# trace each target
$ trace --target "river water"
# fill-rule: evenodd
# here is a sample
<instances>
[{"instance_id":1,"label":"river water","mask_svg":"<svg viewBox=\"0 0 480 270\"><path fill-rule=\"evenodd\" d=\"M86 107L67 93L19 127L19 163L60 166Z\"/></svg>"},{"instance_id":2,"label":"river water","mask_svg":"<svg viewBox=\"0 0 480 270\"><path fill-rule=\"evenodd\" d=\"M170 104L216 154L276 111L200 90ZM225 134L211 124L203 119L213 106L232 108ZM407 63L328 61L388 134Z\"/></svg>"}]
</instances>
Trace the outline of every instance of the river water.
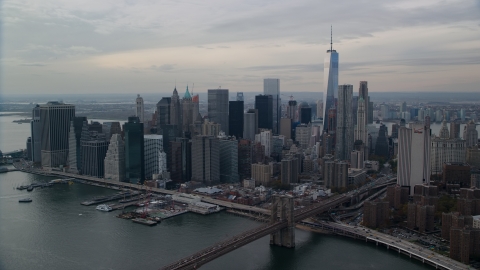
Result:
<instances>
[{"instance_id":1,"label":"river water","mask_svg":"<svg viewBox=\"0 0 480 270\"><path fill-rule=\"evenodd\" d=\"M175 260L191 254L211 244L260 225L260 223L223 212L207 216L190 213L168 219L154 227L148 227L115 217L118 212L105 213L95 210L95 206L83 206L79 203L95 196L111 194L115 191L103 188L80 184L60 185L31 192L15 190L17 186L34 182L48 181L53 178L28 174L21 172L0 173L0 270L10 269L157 269ZM201 269L311 269L338 270L365 269L414 270L431 268L405 256L375 245L336 236L327 236L305 231L296 230L296 247L292 249L270 246L268 236L246 245L207 264ZM11 123L10 117L0 117L0 149L7 151L24 148L25 140L28 135L28 125ZM32 203L18 203L18 199L29 197L33 199Z\"/></svg>"}]
</instances>

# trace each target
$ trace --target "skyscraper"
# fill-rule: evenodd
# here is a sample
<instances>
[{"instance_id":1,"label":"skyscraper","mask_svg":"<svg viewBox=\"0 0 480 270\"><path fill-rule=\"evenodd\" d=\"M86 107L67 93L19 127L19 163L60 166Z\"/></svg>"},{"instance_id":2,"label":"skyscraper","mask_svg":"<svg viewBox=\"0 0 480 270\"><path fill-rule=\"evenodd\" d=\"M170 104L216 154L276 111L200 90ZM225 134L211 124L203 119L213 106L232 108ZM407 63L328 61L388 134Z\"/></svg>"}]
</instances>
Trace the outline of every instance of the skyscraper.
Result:
<instances>
[{"instance_id":1,"label":"skyscraper","mask_svg":"<svg viewBox=\"0 0 480 270\"><path fill-rule=\"evenodd\" d=\"M335 98L337 97L338 85L338 76L339 58L339 54L333 48L333 39L331 33L331 46L330 50L327 50L324 63L324 89L323 93L324 97L323 99L324 103L323 107L324 109L324 119L325 119L330 109L335 106ZM328 130L328 122L324 120L324 130Z\"/></svg>"},{"instance_id":2,"label":"skyscraper","mask_svg":"<svg viewBox=\"0 0 480 270\"><path fill-rule=\"evenodd\" d=\"M252 151L252 144L250 140L245 139L241 139L239 140L238 141L238 169L239 179L242 180L246 179L251 177Z\"/></svg>"},{"instance_id":3,"label":"skyscraper","mask_svg":"<svg viewBox=\"0 0 480 270\"><path fill-rule=\"evenodd\" d=\"M219 142L220 168L220 181L223 183L235 183L239 182L238 167L238 141L232 138L220 138Z\"/></svg>"},{"instance_id":4,"label":"skyscraper","mask_svg":"<svg viewBox=\"0 0 480 270\"><path fill-rule=\"evenodd\" d=\"M169 125L170 123L170 116L171 108L170 110L171 104L171 98L169 97L163 97L157 104L157 112L158 116L157 117L157 126L158 134L162 134L162 129L163 129L165 125Z\"/></svg>"},{"instance_id":5,"label":"skyscraper","mask_svg":"<svg viewBox=\"0 0 480 270\"><path fill-rule=\"evenodd\" d=\"M447 126L446 120L444 118L442 125L439 136L434 136L431 140L431 174L442 174L443 168L444 163L448 162L462 163L466 162L466 141L457 137L450 138L451 131L450 133Z\"/></svg>"},{"instance_id":6,"label":"skyscraper","mask_svg":"<svg viewBox=\"0 0 480 270\"><path fill-rule=\"evenodd\" d=\"M249 109L244 115L244 123L243 134L243 138L252 141L256 140L255 139L255 134L257 133L258 129L258 110L254 109Z\"/></svg>"},{"instance_id":7,"label":"skyscraper","mask_svg":"<svg viewBox=\"0 0 480 270\"><path fill-rule=\"evenodd\" d=\"M78 173L81 168L81 161L82 157L81 146L81 137L83 125L88 119L85 117L75 117L71 122L70 132L69 137L69 170L74 173Z\"/></svg>"},{"instance_id":8,"label":"skyscraper","mask_svg":"<svg viewBox=\"0 0 480 270\"><path fill-rule=\"evenodd\" d=\"M32 112L31 131L32 157L32 161L36 163L42 162L41 161L41 136L40 115L40 109L39 105L37 105L33 108Z\"/></svg>"},{"instance_id":9,"label":"skyscraper","mask_svg":"<svg viewBox=\"0 0 480 270\"><path fill-rule=\"evenodd\" d=\"M244 122L243 124L244 116L244 101L229 101L229 136L236 136L234 137L239 138L243 137L243 128Z\"/></svg>"},{"instance_id":10,"label":"skyscraper","mask_svg":"<svg viewBox=\"0 0 480 270\"><path fill-rule=\"evenodd\" d=\"M366 127L367 127L366 123L367 121L366 116L366 112L365 107L366 103L362 96L360 96L358 101L357 122L355 133L355 140L361 140L366 147L368 148L367 130Z\"/></svg>"},{"instance_id":11,"label":"skyscraper","mask_svg":"<svg viewBox=\"0 0 480 270\"><path fill-rule=\"evenodd\" d=\"M163 135L154 135L148 134L150 135L144 135L144 151L145 179L154 179L152 174L160 174L160 164L162 163L161 158L163 157L162 153L163 153Z\"/></svg>"},{"instance_id":12,"label":"skyscraper","mask_svg":"<svg viewBox=\"0 0 480 270\"><path fill-rule=\"evenodd\" d=\"M272 105L273 133L277 135L280 131L280 125L281 110L280 87L280 83L279 79L274 79L266 78L268 79L264 79L264 95L271 95L272 97Z\"/></svg>"},{"instance_id":13,"label":"skyscraper","mask_svg":"<svg viewBox=\"0 0 480 270\"><path fill-rule=\"evenodd\" d=\"M370 100L368 90L368 82L366 81L360 81L359 88L359 100L361 96L365 103L364 111L365 109L365 126L369 124L370 123L368 117L369 112L370 108ZM373 105L372 107L372 114L373 112ZM372 117L373 119L373 114Z\"/></svg>"},{"instance_id":14,"label":"skyscraper","mask_svg":"<svg viewBox=\"0 0 480 270\"><path fill-rule=\"evenodd\" d=\"M255 97L255 109L258 110L258 128L271 129L273 129L273 99L271 95L258 95L256 96Z\"/></svg>"},{"instance_id":15,"label":"skyscraper","mask_svg":"<svg viewBox=\"0 0 480 270\"><path fill-rule=\"evenodd\" d=\"M124 124L125 140L125 181L132 183L136 183L143 184L145 178L144 155L144 132L143 123L141 123L138 117L129 117L128 122Z\"/></svg>"},{"instance_id":16,"label":"skyscraper","mask_svg":"<svg viewBox=\"0 0 480 270\"><path fill-rule=\"evenodd\" d=\"M117 181L124 182L125 176L125 147L124 142L120 134L112 134L104 162L104 178Z\"/></svg>"},{"instance_id":17,"label":"skyscraper","mask_svg":"<svg viewBox=\"0 0 480 270\"><path fill-rule=\"evenodd\" d=\"M180 100L176 87L175 87L171 98L170 111L170 123L171 125L175 125L177 128L181 128L182 123L181 118L181 107Z\"/></svg>"},{"instance_id":18,"label":"skyscraper","mask_svg":"<svg viewBox=\"0 0 480 270\"><path fill-rule=\"evenodd\" d=\"M212 136L195 136L192 140L192 180L202 182L208 185L214 184L220 182L220 158L219 139Z\"/></svg>"},{"instance_id":19,"label":"skyscraper","mask_svg":"<svg viewBox=\"0 0 480 270\"><path fill-rule=\"evenodd\" d=\"M397 183L401 186L405 186L410 188L410 195L413 195L413 186L420 184L429 184L431 168L430 158L431 152L431 131L422 123L411 123L409 128L405 127L399 127L398 150L398 174Z\"/></svg>"},{"instance_id":20,"label":"skyscraper","mask_svg":"<svg viewBox=\"0 0 480 270\"><path fill-rule=\"evenodd\" d=\"M70 104L66 104L58 102L49 102L44 105L40 105L40 120L41 154L41 164L45 167L57 167L60 165L66 165L68 160L69 137L69 133L71 122L75 115L75 106Z\"/></svg>"},{"instance_id":21,"label":"skyscraper","mask_svg":"<svg viewBox=\"0 0 480 270\"><path fill-rule=\"evenodd\" d=\"M109 143L106 139L104 133L97 133L96 131L92 131L88 140L81 141L82 168L82 174L99 178L104 178L104 162L108 148Z\"/></svg>"},{"instance_id":22,"label":"skyscraper","mask_svg":"<svg viewBox=\"0 0 480 270\"><path fill-rule=\"evenodd\" d=\"M237 92L237 95L236 100L239 101L244 101L244 97L243 92Z\"/></svg>"},{"instance_id":23,"label":"skyscraper","mask_svg":"<svg viewBox=\"0 0 480 270\"><path fill-rule=\"evenodd\" d=\"M142 97L138 93L136 100L136 116L141 120L139 121L143 123L145 119L144 118L144 102Z\"/></svg>"},{"instance_id":24,"label":"skyscraper","mask_svg":"<svg viewBox=\"0 0 480 270\"><path fill-rule=\"evenodd\" d=\"M466 140L466 145L467 147L471 147L478 144L478 132L476 129L476 125L474 121L472 120L471 120L465 125L463 133L463 139Z\"/></svg>"},{"instance_id":25,"label":"skyscraper","mask_svg":"<svg viewBox=\"0 0 480 270\"><path fill-rule=\"evenodd\" d=\"M312 108L310 107L302 107L300 110L300 123L305 124L309 124L311 122L312 116Z\"/></svg>"},{"instance_id":26,"label":"skyscraper","mask_svg":"<svg viewBox=\"0 0 480 270\"><path fill-rule=\"evenodd\" d=\"M336 138L336 148L335 155L337 159L342 160L350 160L350 154L353 149L354 138L353 133L352 108L353 85L342 85L338 87L338 100L337 115Z\"/></svg>"},{"instance_id":27,"label":"skyscraper","mask_svg":"<svg viewBox=\"0 0 480 270\"><path fill-rule=\"evenodd\" d=\"M225 132L225 134L229 134L228 118L229 108L228 109L229 103L229 93L228 89L208 89L208 117L211 122L215 122L221 124L221 130Z\"/></svg>"},{"instance_id":28,"label":"skyscraper","mask_svg":"<svg viewBox=\"0 0 480 270\"><path fill-rule=\"evenodd\" d=\"M298 121L297 112L297 101L295 100L290 100L288 103L287 113L287 117L291 119L293 123Z\"/></svg>"},{"instance_id":29,"label":"skyscraper","mask_svg":"<svg viewBox=\"0 0 480 270\"><path fill-rule=\"evenodd\" d=\"M185 132L191 133L193 130L193 125L195 120L197 116L194 112L194 105L192 97L190 93L189 94L188 85L183 99L182 100L182 131Z\"/></svg>"}]
</instances>

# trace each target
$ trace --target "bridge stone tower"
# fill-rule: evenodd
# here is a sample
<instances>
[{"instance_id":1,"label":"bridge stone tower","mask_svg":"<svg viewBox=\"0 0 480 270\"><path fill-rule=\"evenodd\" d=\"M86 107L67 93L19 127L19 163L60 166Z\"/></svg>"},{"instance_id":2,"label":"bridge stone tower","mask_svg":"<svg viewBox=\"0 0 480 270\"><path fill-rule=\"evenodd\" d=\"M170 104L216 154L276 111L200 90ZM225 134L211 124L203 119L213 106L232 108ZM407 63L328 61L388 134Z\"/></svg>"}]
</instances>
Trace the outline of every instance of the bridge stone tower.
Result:
<instances>
[{"instance_id":1,"label":"bridge stone tower","mask_svg":"<svg viewBox=\"0 0 480 270\"><path fill-rule=\"evenodd\" d=\"M274 195L273 199L271 212L270 225L279 221L287 221L288 224L287 227L280 230L270 235L270 244L280 246L291 248L295 247L295 232L294 209L294 202L293 197L287 196L282 196Z\"/></svg>"}]
</instances>

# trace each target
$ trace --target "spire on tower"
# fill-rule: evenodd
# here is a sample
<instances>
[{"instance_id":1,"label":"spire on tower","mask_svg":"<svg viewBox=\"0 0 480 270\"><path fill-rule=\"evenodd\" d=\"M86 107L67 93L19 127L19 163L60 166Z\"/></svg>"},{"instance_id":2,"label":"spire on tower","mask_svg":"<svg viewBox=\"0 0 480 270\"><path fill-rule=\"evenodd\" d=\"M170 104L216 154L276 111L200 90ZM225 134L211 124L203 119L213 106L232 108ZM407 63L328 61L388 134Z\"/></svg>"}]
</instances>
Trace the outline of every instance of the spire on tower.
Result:
<instances>
[{"instance_id":1,"label":"spire on tower","mask_svg":"<svg viewBox=\"0 0 480 270\"><path fill-rule=\"evenodd\" d=\"M333 49L333 36L332 31L333 33L332 29L333 31L332 26L331 24L331 50L330 50L332 53Z\"/></svg>"}]
</instances>

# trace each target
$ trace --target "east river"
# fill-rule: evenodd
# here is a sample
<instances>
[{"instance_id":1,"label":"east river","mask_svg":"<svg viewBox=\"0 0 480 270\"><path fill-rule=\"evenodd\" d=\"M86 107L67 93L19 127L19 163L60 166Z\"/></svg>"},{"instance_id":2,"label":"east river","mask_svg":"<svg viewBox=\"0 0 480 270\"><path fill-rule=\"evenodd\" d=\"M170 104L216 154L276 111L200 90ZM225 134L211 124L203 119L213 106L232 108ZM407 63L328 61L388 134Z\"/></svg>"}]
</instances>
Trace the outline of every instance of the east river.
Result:
<instances>
[{"instance_id":1,"label":"east river","mask_svg":"<svg viewBox=\"0 0 480 270\"><path fill-rule=\"evenodd\" d=\"M211 244L260 225L260 223L223 212L206 216L190 213L165 220L155 227L148 227L115 217L118 212L105 213L95 210L95 206L81 206L81 202L96 196L111 194L115 191L103 188L80 184L66 185L56 185L50 188L36 189L32 192L16 190L17 186L35 182L48 181L53 178L28 174L21 172L0 173L0 269L63 269L156 269L175 260L191 254ZM269 237L262 238L221 257L202 267L202 269L309 269L335 270L368 269L411 270L431 268L405 256L374 245L337 236L328 236L296 229L296 246L293 250L269 245ZM24 147L29 128L28 124L10 123L15 117L5 116L0 118L0 150L10 151ZM19 203L18 200L28 197L34 200L30 203Z\"/></svg>"}]
</instances>

